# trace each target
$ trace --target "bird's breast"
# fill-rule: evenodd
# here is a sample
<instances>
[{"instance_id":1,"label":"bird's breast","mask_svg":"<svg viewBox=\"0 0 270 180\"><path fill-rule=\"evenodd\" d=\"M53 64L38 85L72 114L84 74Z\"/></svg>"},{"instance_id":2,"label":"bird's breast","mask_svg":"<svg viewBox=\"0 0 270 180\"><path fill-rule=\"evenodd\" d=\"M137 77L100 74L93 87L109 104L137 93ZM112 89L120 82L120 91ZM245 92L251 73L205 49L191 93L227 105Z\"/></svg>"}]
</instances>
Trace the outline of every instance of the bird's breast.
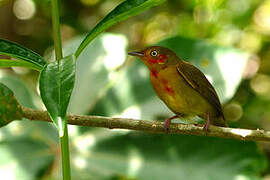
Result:
<instances>
[{"instance_id":1,"label":"bird's breast","mask_svg":"<svg viewBox=\"0 0 270 180\"><path fill-rule=\"evenodd\" d=\"M151 70L150 75L150 80L153 87L159 98L175 113L188 114L192 115L193 114L200 114L202 110L201 106L206 107L208 107L207 103L192 87L188 85L185 81L178 73L176 68L174 67L169 67L167 68L159 71Z\"/></svg>"},{"instance_id":2,"label":"bird's breast","mask_svg":"<svg viewBox=\"0 0 270 180\"><path fill-rule=\"evenodd\" d=\"M167 78L163 74L159 74L161 73L154 70L151 70L150 74L150 78L152 85L157 93L159 95L166 94L164 95L174 96L175 94L175 89L174 91L173 87Z\"/></svg>"}]
</instances>

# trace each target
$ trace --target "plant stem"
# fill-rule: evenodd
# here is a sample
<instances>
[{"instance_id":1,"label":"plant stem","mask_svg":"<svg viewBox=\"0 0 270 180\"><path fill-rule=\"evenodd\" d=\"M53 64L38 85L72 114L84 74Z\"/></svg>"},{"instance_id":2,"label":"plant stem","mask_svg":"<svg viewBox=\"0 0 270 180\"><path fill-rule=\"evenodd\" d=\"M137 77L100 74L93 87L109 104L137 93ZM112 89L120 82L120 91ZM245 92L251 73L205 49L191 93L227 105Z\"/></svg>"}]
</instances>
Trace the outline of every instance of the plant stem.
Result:
<instances>
[{"instance_id":1,"label":"plant stem","mask_svg":"<svg viewBox=\"0 0 270 180\"><path fill-rule=\"evenodd\" d=\"M63 132L64 132L63 136L60 137L61 147L62 164L63 179L65 180L69 180L71 179L70 170L70 165L69 150L68 133L67 125L67 121L65 118L64 122L65 120L64 127Z\"/></svg>"},{"instance_id":2,"label":"plant stem","mask_svg":"<svg viewBox=\"0 0 270 180\"><path fill-rule=\"evenodd\" d=\"M61 148L62 162L62 169L63 179L66 180L70 180L71 178L70 171L70 167L69 148L68 133L67 122L67 118L61 119L63 125L64 126L59 128L59 132L63 131L61 132L63 133L59 133L60 137ZM61 35L60 31L59 12L59 7L58 0L51 0L52 4L52 13L53 33L55 49L55 53L56 57L59 65L59 61L63 58L62 50ZM60 102L60 95L58 101ZM58 83L61 85L61 82ZM58 75L61 76L61 74Z\"/></svg>"},{"instance_id":3,"label":"plant stem","mask_svg":"<svg viewBox=\"0 0 270 180\"><path fill-rule=\"evenodd\" d=\"M58 0L51 0L52 10L52 15L53 31L53 35L55 50L56 58L58 61L62 59L63 55L62 54L62 48L61 35L60 30L59 13L59 7Z\"/></svg>"}]
</instances>

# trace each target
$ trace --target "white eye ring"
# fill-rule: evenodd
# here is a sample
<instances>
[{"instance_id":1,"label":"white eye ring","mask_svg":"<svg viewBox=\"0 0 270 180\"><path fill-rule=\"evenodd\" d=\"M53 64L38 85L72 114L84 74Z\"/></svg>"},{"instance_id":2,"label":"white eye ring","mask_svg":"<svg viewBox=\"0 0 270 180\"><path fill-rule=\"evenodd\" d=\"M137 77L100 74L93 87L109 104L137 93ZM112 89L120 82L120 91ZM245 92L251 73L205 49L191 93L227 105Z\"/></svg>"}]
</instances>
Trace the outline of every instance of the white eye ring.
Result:
<instances>
[{"instance_id":1,"label":"white eye ring","mask_svg":"<svg viewBox=\"0 0 270 180\"><path fill-rule=\"evenodd\" d=\"M158 55L158 52L156 50L153 50L153 52L152 50L150 54L152 54L150 55L154 57Z\"/></svg>"}]
</instances>

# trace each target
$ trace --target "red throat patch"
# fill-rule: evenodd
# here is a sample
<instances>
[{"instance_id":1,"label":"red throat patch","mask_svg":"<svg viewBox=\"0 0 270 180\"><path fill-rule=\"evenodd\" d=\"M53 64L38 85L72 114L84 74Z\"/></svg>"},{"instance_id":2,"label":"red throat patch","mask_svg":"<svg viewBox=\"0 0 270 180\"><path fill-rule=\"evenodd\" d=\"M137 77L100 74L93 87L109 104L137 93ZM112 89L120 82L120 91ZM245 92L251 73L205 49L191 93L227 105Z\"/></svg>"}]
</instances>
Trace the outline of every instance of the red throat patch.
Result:
<instances>
[{"instance_id":1,"label":"red throat patch","mask_svg":"<svg viewBox=\"0 0 270 180\"><path fill-rule=\"evenodd\" d=\"M158 59L154 59L150 58L147 60L152 64L158 64L156 63L160 64L158 63L162 64L165 63L167 56L165 55L160 55L159 54Z\"/></svg>"},{"instance_id":2,"label":"red throat patch","mask_svg":"<svg viewBox=\"0 0 270 180\"><path fill-rule=\"evenodd\" d=\"M158 78L158 72L156 70L152 70L150 71L152 76L156 78Z\"/></svg>"},{"instance_id":3,"label":"red throat patch","mask_svg":"<svg viewBox=\"0 0 270 180\"><path fill-rule=\"evenodd\" d=\"M164 80L162 82L164 86L165 91L169 94L169 95L174 96L174 90L169 86L168 81Z\"/></svg>"}]
</instances>

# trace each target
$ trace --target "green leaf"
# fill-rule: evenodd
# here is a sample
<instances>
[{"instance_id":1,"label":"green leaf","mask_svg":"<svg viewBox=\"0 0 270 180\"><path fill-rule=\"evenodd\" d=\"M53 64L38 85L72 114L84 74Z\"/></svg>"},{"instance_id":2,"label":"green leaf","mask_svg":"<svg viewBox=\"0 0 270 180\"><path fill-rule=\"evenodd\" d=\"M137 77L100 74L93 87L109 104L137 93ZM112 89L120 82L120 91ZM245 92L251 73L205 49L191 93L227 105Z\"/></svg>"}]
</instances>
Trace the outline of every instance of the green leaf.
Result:
<instances>
[{"instance_id":1,"label":"green leaf","mask_svg":"<svg viewBox=\"0 0 270 180\"><path fill-rule=\"evenodd\" d=\"M40 94L44 104L46 107L52 120L59 130L61 131L64 126L66 115L66 113L70 98L74 86L75 76L75 58L73 54L62 59L59 63L55 62L47 64L41 72L40 77Z\"/></svg>"},{"instance_id":2,"label":"green leaf","mask_svg":"<svg viewBox=\"0 0 270 180\"><path fill-rule=\"evenodd\" d=\"M0 39L0 54L7 55L11 57L19 59L30 63L42 69L46 62L41 56L31 50L20 45L16 43L12 42L2 39Z\"/></svg>"},{"instance_id":3,"label":"green leaf","mask_svg":"<svg viewBox=\"0 0 270 180\"><path fill-rule=\"evenodd\" d=\"M156 6L166 1L167 0L126 0L114 9L92 29L82 42L77 50L75 54L76 58L80 55L83 50L92 40L102 32L104 31L115 24L138 14L154 6Z\"/></svg>"},{"instance_id":4,"label":"green leaf","mask_svg":"<svg viewBox=\"0 0 270 180\"><path fill-rule=\"evenodd\" d=\"M42 69L42 67L40 66L35 65L37 64L30 63L26 61L20 60L12 60L4 59L0 59L0 67L24 67L32 69L39 71L43 70Z\"/></svg>"},{"instance_id":5,"label":"green leaf","mask_svg":"<svg viewBox=\"0 0 270 180\"><path fill-rule=\"evenodd\" d=\"M108 89L112 87L114 83L118 81L123 75L117 70L124 62L126 58L127 38L120 34L104 33L99 36L90 44L86 48L81 54L77 60L76 65L76 81L74 90L72 94L69 107L68 112L75 114L86 114L92 107L98 99L104 95ZM78 46L82 40L84 36L79 36L68 41L63 44L63 54L65 55L70 54L75 51ZM114 44L114 46L110 46L110 42ZM111 76L108 75L112 72Z\"/></svg>"},{"instance_id":6,"label":"green leaf","mask_svg":"<svg viewBox=\"0 0 270 180\"><path fill-rule=\"evenodd\" d=\"M137 133L130 133L125 135L122 133L104 131L102 132L93 133L80 137L91 137L93 143L86 147L82 150L81 143L74 142L78 149L77 156L85 160L85 170L78 171L80 176L89 174L98 179L103 179L117 175L120 175L137 179L144 180L152 179L159 180L173 180L177 179L194 180L230 180L237 179L260 180L260 175L267 167L267 159L259 150L255 142L248 142L226 139L204 137L173 135L145 135ZM104 135L101 138L100 134ZM103 138L110 136L110 138ZM86 144L89 142L85 140Z\"/></svg>"},{"instance_id":7,"label":"green leaf","mask_svg":"<svg viewBox=\"0 0 270 180\"><path fill-rule=\"evenodd\" d=\"M22 117L22 112L21 107L15 98L13 93L8 87L1 83L0 84L0 127L7 125L9 123L14 120L20 120Z\"/></svg>"}]
</instances>

